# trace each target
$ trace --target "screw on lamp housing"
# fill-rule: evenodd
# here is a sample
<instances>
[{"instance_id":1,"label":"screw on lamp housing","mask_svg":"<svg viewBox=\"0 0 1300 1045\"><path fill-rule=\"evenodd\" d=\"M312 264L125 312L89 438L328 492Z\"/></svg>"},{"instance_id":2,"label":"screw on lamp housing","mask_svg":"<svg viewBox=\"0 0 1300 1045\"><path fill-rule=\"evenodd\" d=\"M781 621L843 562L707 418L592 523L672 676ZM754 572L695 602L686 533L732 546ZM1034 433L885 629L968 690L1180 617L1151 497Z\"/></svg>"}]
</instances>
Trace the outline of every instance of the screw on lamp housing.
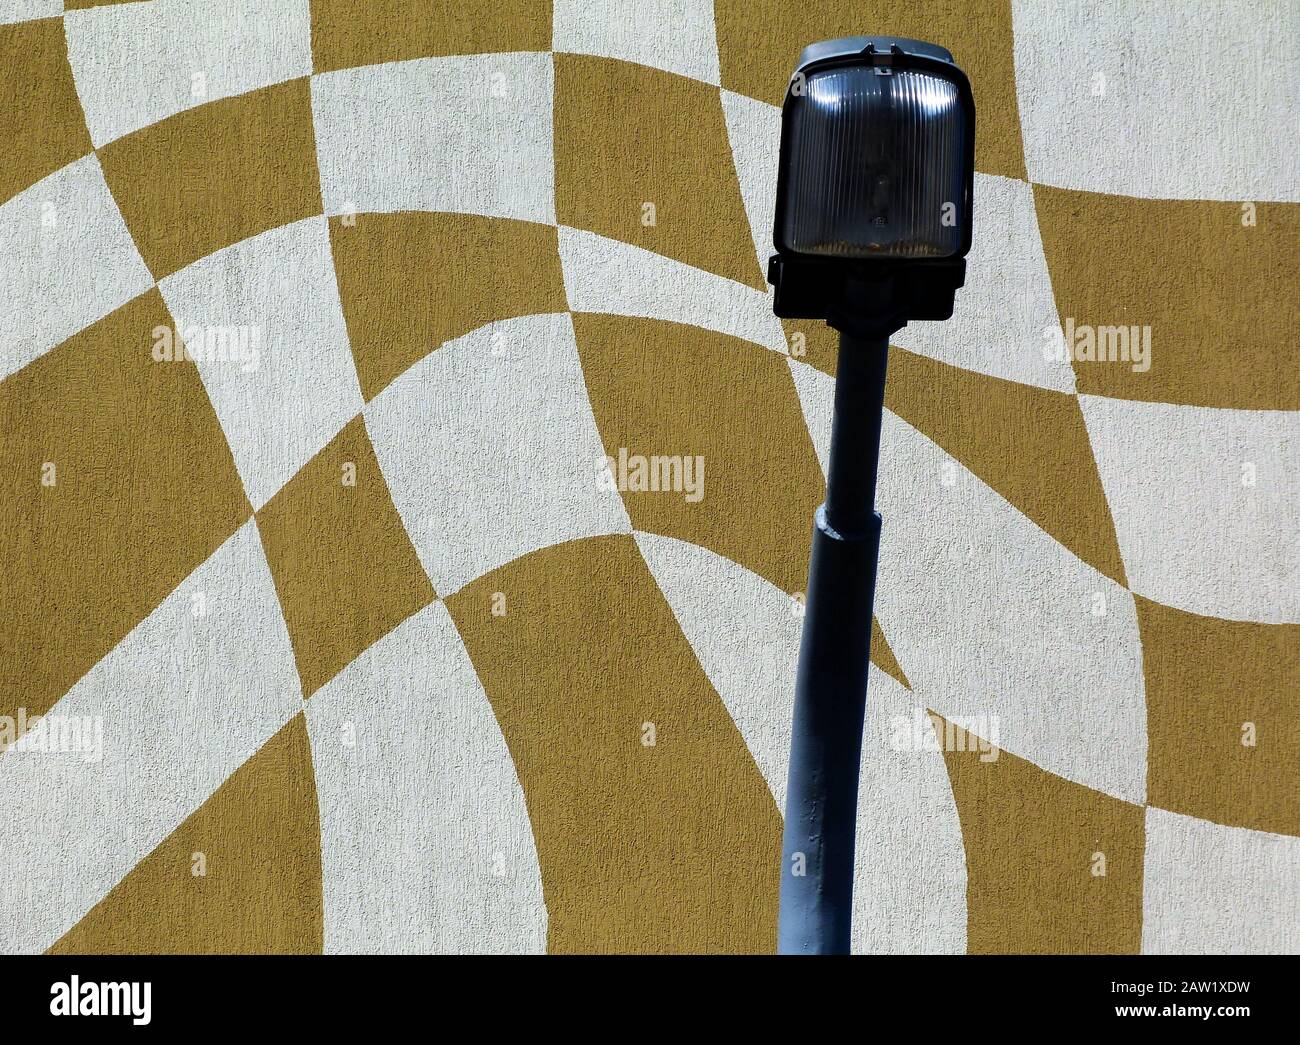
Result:
<instances>
[{"instance_id":1,"label":"screw on lamp housing","mask_svg":"<svg viewBox=\"0 0 1300 1045\"><path fill-rule=\"evenodd\" d=\"M803 51L783 105L774 241L777 251L768 264L777 317L823 320L841 333L825 501L815 516L797 681L783 848L778 949L783 953L849 953L854 849L871 628L881 523L874 506L889 336L910 321L949 319L971 245L975 110L969 81L946 50L931 44L893 37L859 36L813 44Z\"/></svg>"}]
</instances>

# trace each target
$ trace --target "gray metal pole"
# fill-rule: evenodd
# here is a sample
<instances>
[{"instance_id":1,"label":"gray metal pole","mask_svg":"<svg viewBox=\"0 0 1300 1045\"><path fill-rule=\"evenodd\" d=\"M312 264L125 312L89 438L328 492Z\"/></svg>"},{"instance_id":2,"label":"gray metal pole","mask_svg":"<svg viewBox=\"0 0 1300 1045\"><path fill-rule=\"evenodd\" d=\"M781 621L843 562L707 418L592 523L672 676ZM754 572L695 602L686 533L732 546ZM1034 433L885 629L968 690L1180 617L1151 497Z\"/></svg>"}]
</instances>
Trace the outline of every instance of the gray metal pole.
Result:
<instances>
[{"instance_id":1,"label":"gray metal pole","mask_svg":"<svg viewBox=\"0 0 1300 1045\"><path fill-rule=\"evenodd\" d=\"M881 521L874 507L889 338L859 338L841 332L826 500L816 513L798 669L783 848L778 941L781 954L845 954L849 953L858 786L867 685L870 638Z\"/></svg>"}]
</instances>

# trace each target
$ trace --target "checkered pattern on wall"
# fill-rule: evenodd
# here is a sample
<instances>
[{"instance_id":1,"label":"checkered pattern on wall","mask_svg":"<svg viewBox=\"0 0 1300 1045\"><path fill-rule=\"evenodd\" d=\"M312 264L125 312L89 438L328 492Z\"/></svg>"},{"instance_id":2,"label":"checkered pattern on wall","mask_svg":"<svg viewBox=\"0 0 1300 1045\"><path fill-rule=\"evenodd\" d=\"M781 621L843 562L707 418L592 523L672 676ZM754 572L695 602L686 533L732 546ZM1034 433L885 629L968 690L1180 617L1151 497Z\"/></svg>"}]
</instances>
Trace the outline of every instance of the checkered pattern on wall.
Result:
<instances>
[{"instance_id":1,"label":"checkered pattern on wall","mask_svg":"<svg viewBox=\"0 0 1300 1045\"><path fill-rule=\"evenodd\" d=\"M886 0L147 0L0 0L0 749L0 951L767 951L773 948L789 728L811 516L822 495L836 349L825 327L774 319L767 284L781 96L804 43L868 31L947 45L972 78L979 110L974 245L953 320L904 328L892 348L878 505L885 519L860 809L854 940L856 951L1214 952L1300 950L1300 384L1296 363L1300 174L1294 140L1300 17L1288 3ZM684 489L640 490L629 472L655 455L701 463Z\"/></svg>"}]
</instances>

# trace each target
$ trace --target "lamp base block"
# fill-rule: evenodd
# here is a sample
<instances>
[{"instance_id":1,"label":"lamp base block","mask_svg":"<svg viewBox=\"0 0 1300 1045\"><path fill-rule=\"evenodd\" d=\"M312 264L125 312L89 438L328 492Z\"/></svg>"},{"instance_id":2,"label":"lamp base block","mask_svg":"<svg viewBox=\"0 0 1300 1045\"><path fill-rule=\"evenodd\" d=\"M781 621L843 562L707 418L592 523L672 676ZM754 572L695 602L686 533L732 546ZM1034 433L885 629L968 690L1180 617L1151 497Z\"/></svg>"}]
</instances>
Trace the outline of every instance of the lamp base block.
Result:
<instances>
[{"instance_id":1,"label":"lamp base block","mask_svg":"<svg viewBox=\"0 0 1300 1045\"><path fill-rule=\"evenodd\" d=\"M857 337L887 337L912 320L946 320L952 316L956 291L964 284L966 259L849 261L776 254L769 259L768 282L775 287L774 312L780 318L823 320L834 328Z\"/></svg>"}]
</instances>

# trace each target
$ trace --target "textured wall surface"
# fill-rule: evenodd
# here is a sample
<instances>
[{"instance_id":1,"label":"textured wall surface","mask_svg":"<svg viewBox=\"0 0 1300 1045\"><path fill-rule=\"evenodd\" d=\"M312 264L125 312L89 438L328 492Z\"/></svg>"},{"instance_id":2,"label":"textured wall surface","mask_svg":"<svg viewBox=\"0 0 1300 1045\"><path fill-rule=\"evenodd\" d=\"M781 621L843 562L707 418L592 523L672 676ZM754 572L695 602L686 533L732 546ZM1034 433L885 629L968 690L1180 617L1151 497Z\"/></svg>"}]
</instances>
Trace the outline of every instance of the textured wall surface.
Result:
<instances>
[{"instance_id":1,"label":"textured wall surface","mask_svg":"<svg viewBox=\"0 0 1300 1045\"><path fill-rule=\"evenodd\" d=\"M1296 363L1300 221L1296 5L1278 2L778 0L0 0L0 951L770 951L774 946L787 751L811 516L822 495L835 357L826 329L774 319L767 286L780 100L804 43L864 31L943 43L971 75L979 108L974 249L953 320L900 330L891 357L879 503L885 521L860 806L854 949L861 952L1243 952L1300 950L1300 383ZM679 456L670 489L639 489L638 460ZM1096 350L1120 326L1125 352Z\"/></svg>"}]
</instances>

